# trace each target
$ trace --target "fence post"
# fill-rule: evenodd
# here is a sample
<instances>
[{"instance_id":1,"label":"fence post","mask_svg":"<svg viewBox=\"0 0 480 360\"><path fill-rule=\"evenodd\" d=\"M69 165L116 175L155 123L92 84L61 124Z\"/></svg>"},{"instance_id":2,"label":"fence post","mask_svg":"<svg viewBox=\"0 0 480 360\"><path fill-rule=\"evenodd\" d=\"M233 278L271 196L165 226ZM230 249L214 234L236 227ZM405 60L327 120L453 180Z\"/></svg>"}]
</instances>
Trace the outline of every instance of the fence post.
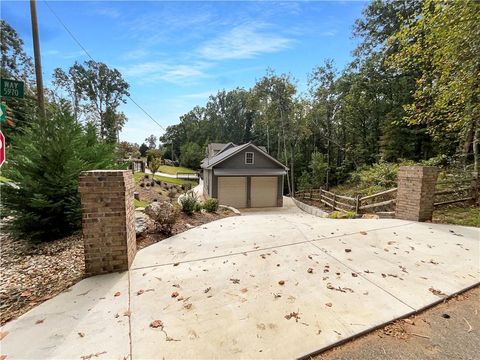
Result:
<instances>
[{"instance_id":1,"label":"fence post","mask_svg":"<svg viewBox=\"0 0 480 360\"><path fill-rule=\"evenodd\" d=\"M480 179L478 176L478 174L474 173L474 176L471 182L471 193L470 195L473 199L473 204L477 205L475 204L480 201L479 195Z\"/></svg>"},{"instance_id":2,"label":"fence post","mask_svg":"<svg viewBox=\"0 0 480 360\"><path fill-rule=\"evenodd\" d=\"M310 188L310 200L313 200L313 188Z\"/></svg>"},{"instance_id":3,"label":"fence post","mask_svg":"<svg viewBox=\"0 0 480 360\"><path fill-rule=\"evenodd\" d=\"M359 212L360 204L360 197L361 196L357 195L355 201L355 211L358 215Z\"/></svg>"},{"instance_id":4,"label":"fence post","mask_svg":"<svg viewBox=\"0 0 480 360\"><path fill-rule=\"evenodd\" d=\"M336 207L336 195L334 192L333 197L333 202L332 206L333 205L332 207L334 211Z\"/></svg>"}]
</instances>

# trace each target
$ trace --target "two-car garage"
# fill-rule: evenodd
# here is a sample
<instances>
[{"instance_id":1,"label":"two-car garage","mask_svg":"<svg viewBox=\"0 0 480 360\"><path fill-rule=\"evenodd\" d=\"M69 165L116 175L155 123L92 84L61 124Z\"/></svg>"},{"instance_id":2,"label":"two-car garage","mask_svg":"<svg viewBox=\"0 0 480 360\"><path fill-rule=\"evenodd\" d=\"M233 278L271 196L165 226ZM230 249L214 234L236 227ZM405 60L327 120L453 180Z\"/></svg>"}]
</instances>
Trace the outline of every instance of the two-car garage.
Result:
<instances>
[{"instance_id":1,"label":"two-car garage","mask_svg":"<svg viewBox=\"0 0 480 360\"><path fill-rule=\"evenodd\" d=\"M207 157L202 162L204 184L204 192L206 196L218 199L220 205L228 205L239 209L251 208L283 207L284 176L287 172L288 168L267 153L265 148L258 147L251 143L241 145L212 143L207 146Z\"/></svg>"},{"instance_id":2,"label":"two-car garage","mask_svg":"<svg viewBox=\"0 0 480 360\"><path fill-rule=\"evenodd\" d=\"M244 176L228 176L230 177L220 176L218 179L218 197L219 203L232 206L237 208L256 207L277 207L278 189L278 176L254 176L250 177Z\"/></svg>"}]
</instances>

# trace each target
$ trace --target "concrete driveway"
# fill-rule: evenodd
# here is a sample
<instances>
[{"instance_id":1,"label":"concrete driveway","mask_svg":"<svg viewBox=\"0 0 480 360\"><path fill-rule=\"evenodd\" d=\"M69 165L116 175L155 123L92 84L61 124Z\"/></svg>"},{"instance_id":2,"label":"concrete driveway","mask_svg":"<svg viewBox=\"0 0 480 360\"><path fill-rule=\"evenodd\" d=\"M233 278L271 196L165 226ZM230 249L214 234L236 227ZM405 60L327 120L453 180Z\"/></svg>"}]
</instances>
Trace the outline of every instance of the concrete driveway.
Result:
<instances>
[{"instance_id":1,"label":"concrete driveway","mask_svg":"<svg viewBox=\"0 0 480 360\"><path fill-rule=\"evenodd\" d=\"M286 200L286 207L280 210L247 211L243 216L227 218L193 229L146 248L138 253L131 272L87 278L70 289L4 326L2 332L9 332L1 341L1 353L13 358L109 359L198 358L294 358L306 355L395 319L417 311L480 282L480 230L475 228L391 220L337 220L317 218L302 212ZM159 320L157 328L149 325L155 320Z\"/></svg>"}]
</instances>

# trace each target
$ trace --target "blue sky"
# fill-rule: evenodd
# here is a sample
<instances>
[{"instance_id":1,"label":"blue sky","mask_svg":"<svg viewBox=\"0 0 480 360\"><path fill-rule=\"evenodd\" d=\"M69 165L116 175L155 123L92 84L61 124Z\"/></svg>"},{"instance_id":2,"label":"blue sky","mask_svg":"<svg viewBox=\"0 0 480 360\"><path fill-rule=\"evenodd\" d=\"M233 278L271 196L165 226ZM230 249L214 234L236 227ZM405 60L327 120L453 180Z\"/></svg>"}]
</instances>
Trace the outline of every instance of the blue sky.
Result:
<instances>
[{"instance_id":1,"label":"blue sky","mask_svg":"<svg viewBox=\"0 0 480 360\"><path fill-rule=\"evenodd\" d=\"M352 38L352 29L355 19L359 18L366 3L354 1L273 2L269 1L227 2L96 1L49 1L49 4L94 59L119 69L129 84L132 98L165 127L179 122L179 117L197 105L204 105L210 95L221 89L249 88L270 68L279 73L290 73L297 79L300 90L305 90L307 75L313 68L328 58L334 59L339 69L349 62L357 40ZM50 86L52 70L58 66L66 69L76 61L85 61L87 57L52 14L42 0L37 0L44 79L45 85ZM120 107L129 119L120 136L124 140L140 143L150 134L160 135L164 131L130 102ZM1 16L17 30L25 42L25 50L33 56L28 1L1 1Z\"/></svg>"}]
</instances>

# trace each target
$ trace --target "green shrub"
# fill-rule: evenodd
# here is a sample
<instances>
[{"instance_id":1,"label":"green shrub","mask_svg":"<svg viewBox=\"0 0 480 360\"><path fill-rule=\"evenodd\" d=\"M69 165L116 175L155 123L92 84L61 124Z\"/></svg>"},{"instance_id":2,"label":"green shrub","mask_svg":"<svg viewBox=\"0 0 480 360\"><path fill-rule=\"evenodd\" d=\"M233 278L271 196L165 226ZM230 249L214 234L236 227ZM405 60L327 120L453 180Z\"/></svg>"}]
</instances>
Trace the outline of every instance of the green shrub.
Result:
<instances>
[{"instance_id":1,"label":"green shrub","mask_svg":"<svg viewBox=\"0 0 480 360\"><path fill-rule=\"evenodd\" d=\"M373 166L364 167L352 173L350 177L350 183L354 184L358 184L364 187L374 186L378 186L382 188L390 188L396 186L397 177L397 173L399 165L395 163L380 162L372 165Z\"/></svg>"},{"instance_id":2,"label":"green shrub","mask_svg":"<svg viewBox=\"0 0 480 360\"><path fill-rule=\"evenodd\" d=\"M81 227L81 211L80 200L77 188L80 173L85 170L118 168L114 146L100 143L96 135L93 125L84 128L74 120L69 105L62 103L58 105L52 105L44 123L33 117L31 125L14 134L9 149L9 158L1 173L13 182L14 186L1 184L1 202L2 214L12 216L12 220L5 224L5 230L16 236L38 240L48 240L70 235Z\"/></svg>"},{"instance_id":3,"label":"green shrub","mask_svg":"<svg viewBox=\"0 0 480 360\"><path fill-rule=\"evenodd\" d=\"M355 217L356 213L353 211L345 211L347 212L339 211L332 211L334 212L330 213L328 217L330 218L337 219L350 219Z\"/></svg>"},{"instance_id":4,"label":"green shrub","mask_svg":"<svg viewBox=\"0 0 480 360\"><path fill-rule=\"evenodd\" d=\"M163 233L167 235L171 234L174 226L178 219L179 214L178 209L174 207L171 203L165 201L161 202L154 202L147 206L144 212L153 219L158 230Z\"/></svg>"},{"instance_id":5,"label":"green shrub","mask_svg":"<svg viewBox=\"0 0 480 360\"><path fill-rule=\"evenodd\" d=\"M200 212L202 209L203 208L201 203L197 202L194 207L194 211L196 212Z\"/></svg>"},{"instance_id":6,"label":"green shrub","mask_svg":"<svg viewBox=\"0 0 480 360\"><path fill-rule=\"evenodd\" d=\"M184 196L180 198L181 211L188 215L192 215L196 208L197 202L198 204L197 198L195 194L189 193Z\"/></svg>"},{"instance_id":7,"label":"green shrub","mask_svg":"<svg viewBox=\"0 0 480 360\"><path fill-rule=\"evenodd\" d=\"M216 212L218 209L218 200L214 198L209 198L211 199L208 199L204 202L203 207L206 211L212 213L212 212Z\"/></svg>"}]
</instances>

